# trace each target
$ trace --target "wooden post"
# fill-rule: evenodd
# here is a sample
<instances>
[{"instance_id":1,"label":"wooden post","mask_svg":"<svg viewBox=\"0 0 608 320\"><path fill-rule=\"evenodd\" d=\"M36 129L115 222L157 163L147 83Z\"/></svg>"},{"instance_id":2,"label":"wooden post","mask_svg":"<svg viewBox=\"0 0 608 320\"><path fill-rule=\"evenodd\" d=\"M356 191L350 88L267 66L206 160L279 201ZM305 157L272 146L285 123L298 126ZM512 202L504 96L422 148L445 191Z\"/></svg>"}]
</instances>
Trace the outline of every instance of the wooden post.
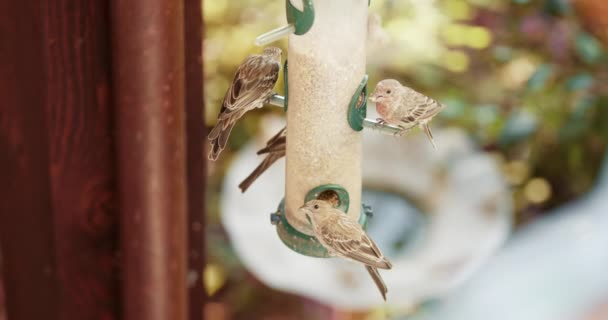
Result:
<instances>
[{"instance_id":1,"label":"wooden post","mask_svg":"<svg viewBox=\"0 0 608 320\"><path fill-rule=\"evenodd\" d=\"M203 309L206 298L206 294L203 283L202 272L205 266L205 211L206 151L206 134L204 125L203 90L202 44L203 24L201 7L203 0L186 0L184 6L185 36L185 82L186 100L187 167L188 203L188 258L189 320L203 320Z\"/></svg>"},{"instance_id":2,"label":"wooden post","mask_svg":"<svg viewBox=\"0 0 608 320\"><path fill-rule=\"evenodd\" d=\"M111 6L106 2L50 0L42 2L0 1L0 42L8 44L0 49L0 178L0 250L8 319L185 319L188 314L186 276L189 261L190 273L198 276L190 287L190 319L200 320L205 297L200 276L204 263L204 181L202 101L201 35L201 1L117 1Z\"/></svg>"},{"instance_id":3,"label":"wooden post","mask_svg":"<svg viewBox=\"0 0 608 320\"><path fill-rule=\"evenodd\" d=\"M186 277L187 273L186 243L187 205L186 174L186 128L184 107L185 101L184 19L183 2L176 0L135 0L131 1L112 1L113 48L115 109L117 122L121 220L121 246L124 260L123 281L124 320L187 319Z\"/></svg>"},{"instance_id":4,"label":"wooden post","mask_svg":"<svg viewBox=\"0 0 608 320\"><path fill-rule=\"evenodd\" d=\"M112 319L118 308L118 285L116 273L116 219L111 111L109 96L108 13L107 4L100 2L53 0L39 3L19 2L2 2L0 10L1 41L6 44L1 51L0 92L3 97L0 142L2 150L0 169L4 181L0 190L0 232L9 319Z\"/></svg>"},{"instance_id":5,"label":"wooden post","mask_svg":"<svg viewBox=\"0 0 608 320\"><path fill-rule=\"evenodd\" d=\"M0 42L10 44L0 49L0 93L2 100L0 107L0 173L2 179L0 186L0 242L2 254L3 274L8 316L12 319L59 319L57 311L58 295L58 285L54 255L53 222L50 193L49 156L45 114L45 51L43 29L44 24L43 13L38 4L31 2L0 1ZM37 301L36 309L31 307L32 301Z\"/></svg>"}]
</instances>

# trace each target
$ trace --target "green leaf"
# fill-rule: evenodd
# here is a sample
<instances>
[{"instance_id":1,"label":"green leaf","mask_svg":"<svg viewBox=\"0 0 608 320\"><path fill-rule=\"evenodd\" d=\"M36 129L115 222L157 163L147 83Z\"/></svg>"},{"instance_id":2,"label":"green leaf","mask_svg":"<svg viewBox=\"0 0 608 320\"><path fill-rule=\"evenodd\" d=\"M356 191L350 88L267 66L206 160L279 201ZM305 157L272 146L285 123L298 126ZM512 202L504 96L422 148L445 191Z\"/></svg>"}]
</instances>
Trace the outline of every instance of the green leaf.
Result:
<instances>
[{"instance_id":1,"label":"green leaf","mask_svg":"<svg viewBox=\"0 0 608 320\"><path fill-rule=\"evenodd\" d=\"M538 68L532 75L528 80L527 87L532 91L538 91L542 90L553 73L553 67L548 64L541 64Z\"/></svg>"},{"instance_id":2,"label":"green leaf","mask_svg":"<svg viewBox=\"0 0 608 320\"><path fill-rule=\"evenodd\" d=\"M502 62L506 62L512 59L513 55L513 51L511 47L505 46L495 46L493 52L494 58L498 61Z\"/></svg>"},{"instance_id":3,"label":"green leaf","mask_svg":"<svg viewBox=\"0 0 608 320\"><path fill-rule=\"evenodd\" d=\"M589 34L584 32L580 32L576 37L575 41L575 45L576 51L582 60L587 63L592 64L599 62L603 54L603 50L598 40Z\"/></svg>"},{"instance_id":4,"label":"green leaf","mask_svg":"<svg viewBox=\"0 0 608 320\"><path fill-rule=\"evenodd\" d=\"M465 111L466 107L465 102L459 99L452 98L442 101L442 103L447 106L439 113L439 117L446 119L456 119L462 117Z\"/></svg>"},{"instance_id":5,"label":"green leaf","mask_svg":"<svg viewBox=\"0 0 608 320\"><path fill-rule=\"evenodd\" d=\"M563 0L546 0L544 6L544 11L552 15L558 16L561 15L565 15L571 12L571 7L569 3L569 1Z\"/></svg>"},{"instance_id":6,"label":"green leaf","mask_svg":"<svg viewBox=\"0 0 608 320\"><path fill-rule=\"evenodd\" d=\"M527 138L537 130L538 122L536 116L524 110L513 112L507 120L503 129L498 139L498 143L503 146L512 144L518 142Z\"/></svg>"},{"instance_id":7,"label":"green leaf","mask_svg":"<svg viewBox=\"0 0 608 320\"><path fill-rule=\"evenodd\" d=\"M475 107L475 116L477 123L481 126L486 126L491 124L495 122L498 117L498 111L499 109L497 105L491 104L482 104L484 105L479 105Z\"/></svg>"},{"instance_id":8,"label":"green leaf","mask_svg":"<svg viewBox=\"0 0 608 320\"><path fill-rule=\"evenodd\" d=\"M586 73L579 73L567 79L566 84L566 88L571 91L574 91L586 89L592 86L593 84L593 78L590 74Z\"/></svg>"}]
</instances>

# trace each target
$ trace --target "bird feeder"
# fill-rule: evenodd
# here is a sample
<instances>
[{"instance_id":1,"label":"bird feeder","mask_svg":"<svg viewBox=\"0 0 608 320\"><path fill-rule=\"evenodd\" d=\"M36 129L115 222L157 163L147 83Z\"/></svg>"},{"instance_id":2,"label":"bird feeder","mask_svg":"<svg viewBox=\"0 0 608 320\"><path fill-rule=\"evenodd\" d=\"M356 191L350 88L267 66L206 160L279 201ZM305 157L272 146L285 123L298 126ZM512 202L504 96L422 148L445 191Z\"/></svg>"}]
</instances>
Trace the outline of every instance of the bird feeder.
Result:
<instances>
[{"instance_id":1,"label":"bird feeder","mask_svg":"<svg viewBox=\"0 0 608 320\"><path fill-rule=\"evenodd\" d=\"M467 281L499 249L509 233L512 210L511 195L497 165L460 129L437 129L435 135L443 146L437 150L432 149L425 137L420 135L405 139L388 138L375 134L363 134L362 151L363 202L374 206L375 216L367 221L367 231L393 264L393 270L381 274L389 287L388 304L391 309L407 309L425 301L444 296ZM277 205L277 199L284 195L284 186L276 182L285 179L285 160L277 161L245 195L236 187L251 168L251 163L257 160L255 150L286 123L273 114L263 120L262 137L244 146L235 156L225 178L220 200L222 224L239 259L251 274L268 286L283 291L305 296L342 309L366 310L377 307L387 307L362 267L341 259L311 259L278 241L273 227L257 214Z\"/></svg>"},{"instance_id":2,"label":"bird feeder","mask_svg":"<svg viewBox=\"0 0 608 320\"><path fill-rule=\"evenodd\" d=\"M406 303L411 304L443 292L445 288L440 283L450 286L467 274L504 239L508 206L504 189L494 176L487 174L488 162L465 162L466 166L443 167L430 160L443 160L442 153L412 152L406 144L372 152L363 150L362 129L372 129L389 135L402 134L404 129L367 118L367 100L366 49L369 2L364 0L304 0L298 4L287 1L287 14L290 25L258 37L258 44L269 43L289 33L288 50L284 70L285 96L275 94L267 101L272 105L283 107L287 115L285 160L285 188L274 183L265 185L263 193L252 197L255 201L235 201L230 192L225 192L223 221L242 259L258 277L274 287L287 288L290 284L294 292L319 298L347 308L364 308L376 305L377 293L370 299L369 280L362 285L342 284L334 272L340 272L342 260L320 261L301 256L329 257L328 252L315 237L308 220L298 209L312 198L326 200L357 221L365 228L373 210L362 203L362 182L365 178L368 184L393 184L395 190L419 192L440 198L450 205L424 208L432 218L424 238L424 252L416 251L416 256L395 255L393 272L387 274L387 282L404 284L396 288L397 297L407 297ZM260 220L251 216L251 212L275 204L273 195L285 195L270 218L284 246L258 224ZM460 194L462 182L471 183L470 176L462 173L480 173L492 181L491 188L484 183L472 193L475 197L471 200ZM460 174L437 180L448 185L433 186L435 177L450 172L458 168ZM396 139L380 139L366 145L383 148ZM490 211L485 218L479 202L487 200ZM451 163L460 152L444 151ZM478 237L471 229L478 225L484 237ZM236 185L230 174L224 187ZM302 269L316 276L309 278L301 277ZM361 174L364 154L366 158L366 175ZM436 273L438 283L425 285ZM383 230L382 234L370 235L379 238L390 233ZM307 23L297 21L308 14ZM414 159L408 165L402 162L406 158ZM477 246L481 238L486 245L481 248ZM235 212L246 212L247 216L238 216ZM401 235L404 229L392 228ZM395 223L391 218L381 222ZM369 176L370 166L375 174ZM365 271L357 265L359 273ZM455 251L446 256L445 251ZM434 167L441 167L439 174Z\"/></svg>"},{"instance_id":3,"label":"bird feeder","mask_svg":"<svg viewBox=\"0 0 608 320\"><path fill-rule=\"evenodd\" d=\"M367 215L362 215L361 190L361 132L364 115L366 96L361 96L367 82L365 73L366 57L365 48L368 2L363 0L310 1L304 0L302 11L298 11L290 1L286 3L288 21L295 27L296 32L290 35L288 49L289 72L285 72L286 94L284 100L290 101L287 114L286 185L286 194L272 220L282 241L293 250L306 255L326 258L329 254L314 238L309 222L298 210L307 200L324 199L332 202L343 211L364 225ZM353 129L351 122L358 123L357 129ZM346 7L349 11L348 15L343 14ZM282 102L277 96L273 102Z\"/></svg>"},{"instance_id":4,"label":"bird feeder","mask_svg":"<svg viewBox=\"0 0 608 320\"><path fill-rule=\"evenodd\" d=\"M289 34L288 56L284 66L285 96L273 95L268 103L284 108L287 113L286 183L284 200L279 204L277 211L271 215L271 222L277 226L277 234L287 246L297 252L314 257L329 257L327 251L315 238L306 217L298 213L298 208L308 201L314 199L333 201L336 206L365 226L367 217L371 215L372 210L361 203L361 140L363 127L394 135L402 130L398 127L379 123L366 118L367 104L366 45L369 1L360 0L302 1L300 9L287 0L286 7L289 26L277 29L258 37L255 43L262 44L272 42L282 35ZM345 7L349 9L349 15L344 14Z\"/></svg>"}]
</instances>

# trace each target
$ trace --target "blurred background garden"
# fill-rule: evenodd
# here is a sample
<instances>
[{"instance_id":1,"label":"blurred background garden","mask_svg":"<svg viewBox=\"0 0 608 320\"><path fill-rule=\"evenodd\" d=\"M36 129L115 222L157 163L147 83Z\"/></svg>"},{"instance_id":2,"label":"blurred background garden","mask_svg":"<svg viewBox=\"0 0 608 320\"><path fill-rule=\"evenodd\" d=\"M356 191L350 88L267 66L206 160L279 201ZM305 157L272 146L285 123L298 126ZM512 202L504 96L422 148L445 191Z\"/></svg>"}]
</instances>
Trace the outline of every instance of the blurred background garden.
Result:
<instances>
[{"instance_id":1,"label":"blurred background garden","mask_svg":"<svg viewBox=\"0 0 608 320\"><path fill-rule=\"evenodd\" d=\"M435 127L464 129L481 151L493 159L508 185L513 204L513 232L550 215L561 207L585 196L597 185L608 138L608 1L598 0L372 0L370 10L372 14L368 31L368 72L371 85L384 78L393 78L448 105L433 123ZM222 161L209 162L208 265L205 271L208 292L212 302L205 308L218 319L320 319L325 317L368 319L382 318L389 310L361 312L336 311L320 302L269 288L245 269L234 250L220 221L223 180L239 150L257 136L264 123L261 119L269 114L282 115L280 108L264 108L250 113L235 128ZM238 65L246 55L260 52L252 40L258 35L285 23L284 1L252 0L235 1L214 0L204 2L204 74L207 127L214 125L221 101ZM442 302L439 298L410 310L394 311L394 317L420 317L424 310ZM602 301L589 301L589 312L581 311L579 319L607 319L608 313L594 310ZM275 43L286 51L287 39ZM250 212L262 219L267 219L265 212ZM283 80L281 76L277 91L282 92ZM452 294L463 294L456 288ZM444 319L428 315L428 319Z\"/></svg>"}]
</instances>

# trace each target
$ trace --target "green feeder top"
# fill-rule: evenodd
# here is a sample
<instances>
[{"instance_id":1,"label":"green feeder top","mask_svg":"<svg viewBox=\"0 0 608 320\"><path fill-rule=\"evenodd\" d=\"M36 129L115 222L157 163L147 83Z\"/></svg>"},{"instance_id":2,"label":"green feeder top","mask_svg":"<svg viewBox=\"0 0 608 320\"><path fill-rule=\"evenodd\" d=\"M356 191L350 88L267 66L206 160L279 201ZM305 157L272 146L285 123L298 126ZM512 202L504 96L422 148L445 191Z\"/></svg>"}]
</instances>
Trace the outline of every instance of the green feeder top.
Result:
<instances>
[{"instance_id":1,"label":"green feeder top","mask_svg":"<svg viewBox=\"0 0 608 320\"><path fill-rule=\"evenodd\" d=\"M286 0L286 14L288 23L294 25L296 35L302 35L309 31L312 26L314 22L315 16L314 6L312 0L303 0L303 11L301 11L296 8L291 4L290 0Z\"/></svg>"}]
</instances>

